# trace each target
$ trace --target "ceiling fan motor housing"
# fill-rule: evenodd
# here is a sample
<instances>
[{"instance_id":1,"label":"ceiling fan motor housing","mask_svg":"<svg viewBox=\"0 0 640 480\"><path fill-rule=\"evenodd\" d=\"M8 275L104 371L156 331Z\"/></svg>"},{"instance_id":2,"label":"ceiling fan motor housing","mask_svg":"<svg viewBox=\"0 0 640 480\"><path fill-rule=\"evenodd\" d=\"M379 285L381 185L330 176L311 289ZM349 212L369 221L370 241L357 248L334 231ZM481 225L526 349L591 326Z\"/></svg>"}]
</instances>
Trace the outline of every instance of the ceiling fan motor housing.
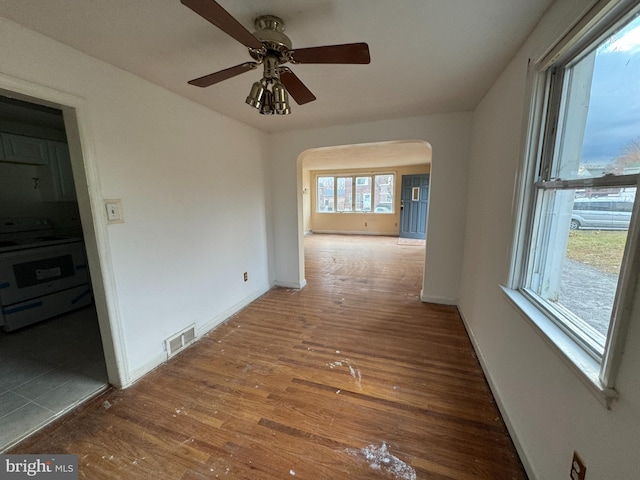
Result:
<instances>
[{"instance_id":1,"label":"ceiling fan motor housing","mask_svg":"<svg viewBox=\"0 0 640 480\"><path fill-rule=\"evenodd\" d=\"M290 60L287 54L292 47L292 43L289 37L283 33L285 28L284 21L277 16L269 15L265 15L257 18L254 23L256 30L253 34L257 39L261 41L266 48L266 55L273 55L277 57L279 63L285 63ZM251 49L250 50L252 57L258 60L264 57L265 53Z\"/></svg>"}]
</instances>

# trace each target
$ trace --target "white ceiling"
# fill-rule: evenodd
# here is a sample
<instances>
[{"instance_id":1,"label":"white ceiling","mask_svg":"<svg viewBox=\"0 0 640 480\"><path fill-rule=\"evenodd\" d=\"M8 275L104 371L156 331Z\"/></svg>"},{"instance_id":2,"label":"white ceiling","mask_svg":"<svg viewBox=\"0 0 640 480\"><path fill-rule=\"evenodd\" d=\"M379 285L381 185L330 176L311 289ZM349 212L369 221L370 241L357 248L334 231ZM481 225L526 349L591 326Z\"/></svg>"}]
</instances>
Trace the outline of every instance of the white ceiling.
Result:
<instances>
[{"instance_id":1,"label":"white ceiling","mask_svg":"<svg viewBox=\"0 0 640 480\"><path fill-rule=\"evenodd\" d=\"M275 14L285 21L287 35L292 39L294 48L357 42L368 42L371 54L371 65L292 65L292 69L316 96L317 100L302 107L293 103L290 116L263 116L243 102L251 86L262 74L255 70L203 89L188 85L188 80L251 60L245 47L175 0L0 0L0 13L7 18L229 116L267 132L293 130L409 116L472 110L538 21L553 0L218 0L223 7L252 32L254 18L263 14Z\"/></svg>"}]
</instances>

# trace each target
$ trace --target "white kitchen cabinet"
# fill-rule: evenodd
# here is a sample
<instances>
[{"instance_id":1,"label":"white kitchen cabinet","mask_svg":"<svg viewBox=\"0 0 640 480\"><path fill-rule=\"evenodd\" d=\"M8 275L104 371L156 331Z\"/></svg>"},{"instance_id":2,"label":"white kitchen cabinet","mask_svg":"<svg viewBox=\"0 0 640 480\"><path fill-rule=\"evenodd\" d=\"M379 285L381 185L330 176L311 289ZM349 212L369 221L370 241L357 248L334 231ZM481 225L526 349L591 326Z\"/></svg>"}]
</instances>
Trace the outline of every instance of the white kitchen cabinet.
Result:
<instances>
[{"instance_id":1,"label":"white kitchen cabinet","mask_svg":"<svg viewBox=\"0 0 640 480\"><path fill-rule=\"evenodd\" d=\"M76 201L76 196L75 189L68 146L66 143L50 141L47 141L49 155L49 162L47 166L41 167L42 171L40 182L41 197L43 201Z\"/></svg>"},{"instance_id":2,"label":"white kitchen cabinet","mask_svg":"<svg viewBox=\"0 0 640 480\"><path fill-rule=\"evenodd\" d=\"M4 154L2 160L7 162L37 165L47 165L49 161L49 146L47 140L19 135L4 133L0 133Z\"/></svg>"}]
</instances>

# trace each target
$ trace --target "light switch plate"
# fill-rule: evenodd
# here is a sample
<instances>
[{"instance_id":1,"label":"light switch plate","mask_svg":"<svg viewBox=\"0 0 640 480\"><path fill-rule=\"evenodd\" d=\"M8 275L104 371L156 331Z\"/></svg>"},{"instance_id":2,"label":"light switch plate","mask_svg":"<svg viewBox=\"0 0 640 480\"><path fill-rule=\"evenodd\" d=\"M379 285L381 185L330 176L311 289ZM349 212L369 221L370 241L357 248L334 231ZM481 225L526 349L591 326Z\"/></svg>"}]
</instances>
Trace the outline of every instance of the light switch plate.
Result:
<instances>
[{"instance_id":1,"label":"light switch plate","mask_svg":"<svg viewBox=\"0 0 640 480\"><path fill-rule=\"evenodd\" d=\"M122 208L122 203L120 199L108 199L104 200L107 216L107 223L110 224L120 223L124 223L124 220Z\"/></svg>"}]
</instances>

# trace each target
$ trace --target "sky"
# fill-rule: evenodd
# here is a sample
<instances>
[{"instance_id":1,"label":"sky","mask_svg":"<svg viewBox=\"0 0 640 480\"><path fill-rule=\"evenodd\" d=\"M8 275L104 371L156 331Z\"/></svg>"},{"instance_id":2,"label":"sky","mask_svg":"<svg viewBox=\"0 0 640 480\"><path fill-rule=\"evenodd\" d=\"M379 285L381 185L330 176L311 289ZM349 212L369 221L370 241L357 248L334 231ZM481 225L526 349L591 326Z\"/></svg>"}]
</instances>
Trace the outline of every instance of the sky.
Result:
<instances>
[{"instance_id":1,"label":"sky","mask_svg":"<svg viewBox=\"0 0 640 480\"><path fill-rule=\"evenodd\" d=\"M609 163L623 152L625 146L635 139L640 140L640 16L598 48L592 82L591 95L583 145L582 163Z\"/></svg>"}]
</instances>

